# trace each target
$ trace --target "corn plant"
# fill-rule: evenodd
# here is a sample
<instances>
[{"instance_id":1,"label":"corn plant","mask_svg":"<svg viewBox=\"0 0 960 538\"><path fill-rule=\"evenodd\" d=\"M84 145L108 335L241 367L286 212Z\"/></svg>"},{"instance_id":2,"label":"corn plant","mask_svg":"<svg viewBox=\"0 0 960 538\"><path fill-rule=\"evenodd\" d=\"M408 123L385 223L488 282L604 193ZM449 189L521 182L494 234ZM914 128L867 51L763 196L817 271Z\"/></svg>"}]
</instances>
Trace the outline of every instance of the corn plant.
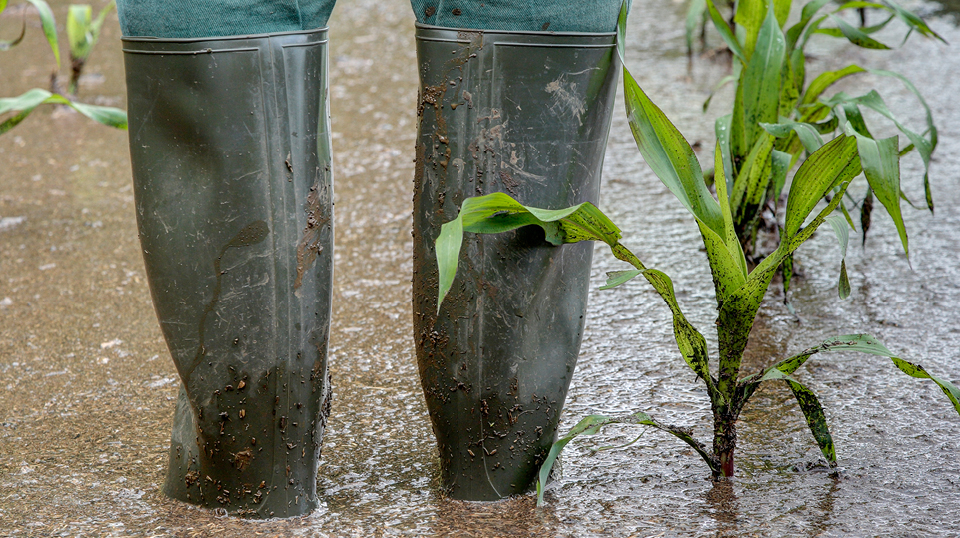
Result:
<instances>
[{"instance_id":1,"label":"corn plant","mask_svg":"<svg viewBox=\"0 0 960 538\"><path fill-rule=\"evenodd\" d=\"M116 108L84 104L57 93L38 88L34 88L16 97L0 98L0 118L8 114L7 118L0 121L0 135L4 134L20 123L37 107L43 104L57 104L69 106L86 116L102 124L122 129L127 129L127 117L125 112ZM54 77L60 66L59 42L53 12L44 0L26 0L36 8L39 14L43 31L54 55L57 70L54 71ZM7 51L20 44L25 34L25 22L18 39L7 41L0 41L0 51ZM7 0L0 0L0 14L7 6Z\"/></svg>"},{"instance_id":2,"label":"corn plant","mask_svg":"<svg viewBox=\"0 0 960 538\"><path fill-rule=\"evenodd\" d=\"M500 233L531 225L542 227L546 241L556 246L588 240L605 242L616 258L629 264L633 269L609 273L604 289L615 288L641 275L654 288L672 312L674 335L682 358L706 386L714 419L712 447L694 438L688 428L664 424L642 411L624 417L587 416L553 445L541 467L538 485L538 503L542 503L542 487L558 454L571 439L582 434L596 433L602 426L612 423L640 424L666 431L692 447L708 465L714 477L735 475L736 424L743 408L762 383L780 380L790 388L826 461L832 466L837 461L834 445L821 404L814 392L791 376L812 356L833 351L858 351L890 358L896 367L912 377L930 379L940 387L960 415L960 390L952 382L932 376L922 366L896 356L874 337L864 334L842 335L827 340L748 375L741 375L743 354L760 305L779 266L825 222L832 222L844 246L847 228L842 216L834 214L851 180L862 171L858 137L842 134L815 150L800 165L789 188L778 248L750 271L738 236L724 172L721 143L715 147L716 199L707 188L699 162L687 141L624 68L624 84L628 121L641 154L659 178L691 214L700 231L715 286L718 317L719 369L711 372L705 336L685 318L668 274L648 267L621 242L621 230L590 202L559 210L526 207L503 192L465 199L457 217L443 226L436 243L439 272L439 305L454 283L464 233ZM821 207L820 199L833 192L830 201Z\"/></svg>"},{"instance_id":3,"label":"corn plant","mask_svg":"<svg viewBox=\"0 0 960 538\"><path fill-rule=\"evenodd\" d=\"M68 10L67 33L70 48L71 64L71 76L68 91L71 95L76 95L79 79L86 61L99 38L100 30L105 19L110 10L115 7L115 0L111 0L99 13L94 20L91 5L86 4L70 5Z\"/></svg>"},{"instance_id":4,"label":"corn plant","mask_svg":"<svg viewBox=\"0 0 960 538\"><path fill-rule=\"evenodd\" d=\"M937 144L937 132L930 109L916 87L899 73L850 65L838 70L822 72L808 83L805 49L814 34L843 39L862 48L885 50L891 48L871 36L897 19L908 28L904 41L913 33L944 41L917 16L889 0L879 2L849 1L821 15L830 0L813 0L804 5L798 23L785 26L793 0L740 0L734 9L732 24L724 19L713 0L693 0L688 18L688 48L699 13L710 19L734 57L734 73L721 81L718 87L736 81L736 94L732 113L716 120L735 229L748 254L752 251L765 209L775 213L788 172L804 153L810 154L824 144L823 135L848 134L856 138L868 186L861 196L848 193L839 207L851 228L856 229L848 209L859 208L864 242L870 225L874 197L880 202L894 221L905 253L909 254L907 235L901 214L900 199L905 197L900 187L899 157L915 149L924 163L923 185L927 207L933 212L934 205L929 180L929 159ZM837 81L862 73L897 79L914 94L925 111L926 128L921 134L909 129L889 110L876 89L855 97L842 92L827 97L826 93ZM890 121L909 141L901 148L898 137L876 139L869 130L861 112L868 108ZM859 10L863 22L867 9L885 14L883 21L873 26L856 28L841 17L845 11ZM789 283L789 270L784 281Z\"/></svg>"}]
</instances>

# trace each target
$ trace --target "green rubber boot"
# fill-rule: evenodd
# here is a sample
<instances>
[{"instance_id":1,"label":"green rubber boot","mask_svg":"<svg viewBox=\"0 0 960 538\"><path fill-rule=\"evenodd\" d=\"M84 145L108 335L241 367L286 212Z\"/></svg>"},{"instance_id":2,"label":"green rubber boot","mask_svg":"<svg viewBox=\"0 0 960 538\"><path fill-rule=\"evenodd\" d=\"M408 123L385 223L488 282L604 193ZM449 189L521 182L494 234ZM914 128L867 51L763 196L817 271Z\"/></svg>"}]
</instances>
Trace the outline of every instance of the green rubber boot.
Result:
<instances>
[{"instance_id":1,"label":"green rubber boot","mask_svg":"<svg viewBox=\"0 0 960 538\"><path fill-rule=\"evenodd\" d=\"M614 33L560 33L463 30L417 25L417 42L420 71L419 129L414 201L414 324L421 381L440 451L442 487L453 499L493 500L531 490L539 467L556 438L559 416L577 360L582 336L593 247L592 242L552 247L535 226L497 235L465 236L457 279L437 315L437 262L434 244L442 224L454 218L464 198L501 191L530 206L557 209L588 201L598 203L602 163L611 121L619 69Z\"/></svg>"},{"instance_id":2,"label":"green rubber boot","mask_svg":"<svg viewBox=\"0 0 960 538\"><path fill-rule=\"evenodd\" d=\"M247 517L287 517L307 513L318 506L316 480L321 443L330 403L327 357L332 281L332 182L327 95L327 31L321 30L207 39L124 38L131 153L139 232L149 284L160 324L182 382L175 416L165 493L173 498Z\"/></svg>"}]
</instances>

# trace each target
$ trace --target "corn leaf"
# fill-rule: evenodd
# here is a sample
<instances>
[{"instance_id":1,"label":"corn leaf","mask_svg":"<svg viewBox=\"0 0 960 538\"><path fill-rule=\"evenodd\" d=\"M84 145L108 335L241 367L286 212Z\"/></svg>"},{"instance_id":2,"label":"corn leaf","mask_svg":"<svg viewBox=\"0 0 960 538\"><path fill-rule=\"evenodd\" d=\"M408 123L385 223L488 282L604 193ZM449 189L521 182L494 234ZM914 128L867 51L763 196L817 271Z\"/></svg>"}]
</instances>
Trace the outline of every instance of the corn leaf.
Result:
<instances>
[{"instance_id":1,"label":"corn leaf","mask_svg":"<svg viewBox=\"0 0 960 538\"><path fill-rule=\"evenodd\" d=\"M634 264L661 296L673 312L674 331L678 346L686 362L706 383L709 391L713 393L713 384L709 371L705 338L685 318L677 301L672 282L667 275L659 271L646 269L640 261L619 243L620 231L601 211L588 202L562 210L547 210L524 206L505 193L494 193L486 196L466 198L457 217L442 226L436 243L439 277L438 312L455 279L464 232L483 233L500 233L528 225L537 225L543 229L548 242L555 245L590 240L598 240L607 243L618 258Z\"/></svg>"},{"instance_id":2,"label":"corn leaf","mask_svg":"<svg viewBox=\"0 0 960 538\"><path fill-rule=\"evenodd\" d=\"M822 101L824 105L834 107L851 103L860 106L864 106L873 110L890 119L899 130L907 137L918 152L925 166L924 181L925 190L929 209L933 212L933 203L929 188L929 164L932 153L937 144L937 130L933 122L931 112L925 101L913 85L899 74L887 71L875 73L885 76L891 76L902 80L917 96L926 111L927 127L927 138L907 128L894 116L878 93L873 91L858 97L851 97L841 92L829 100ZM849 107L844 107L845 112Z\"/></svg>"},{"instance_id":3,"label":"corn leaf","mask_svg":"<svg viewBox=\"0 0 960 538\"><path fill-rule=\"evenodd\" d=\"M867 334L850 334L830 338L818 345L804 350L800 353L780 361L758 373L747 377L741 380L738 395L738 401L741 405L746 402L762 382L781 378L773 371L777 371L783 375L791 375L797 370L812 356L819 353L833 351L857 351L870 354L885 356L893 355L886 347L872 336Z\"/></svg>"},{"instance_id":4,"label":"corn leaf","mask_svg":"<svg viewBox=\"0 0 960 538\"><path fill-rule=\"evenodd\" d=\"M827 4L831 0L814 0L804 5L801 13L801 17L800 21L790 27L786 33L787 51L792 52L795 48L797 41L806 28L810 21L817 12Z\"/></svg>"},{"instance_id":5,"label":"corn leaf","mask_svg":"<svg viewBox=\"0 0 960 538\"><path fill-rule=\"evenodd\" d=\"M771 191L771 183L773 179L772 164L772 155L774 143L774 137L764 132L762 137L758 139L753 151L749 154L739 177L738 182L745 176L743 196L735 208L734 217L735 222L742 237L753 237L759 223L763 208L766 204L768 195Z\"/></svg>"},{"instance_id":6,"label":"corn leaf","mask_svg":"<svg viewBox=\"0 0 960 538\"><path fill-rule=\"evenodd\" d=\"M859 31L869 35L878 32L887 26L896 16L891 14L887 19L878 24L867 27L862 27L858 28ZM843 32L840 28L819 28L816 33L828 35L832 37L840 38L844 37ZM879 6L883 9L886 9L885 6Z\"/></svg>"},{"instance_id":7,"label":"corn leaf","mask_svg":"<svg viewBox=\"0 0 960 538\"><path fill-rule=\"evenodd\" d=\"M713 197L705 185L699 163L692 149L682 135L657 106L649 99L625 68L624 83L628 119L639 149L645 160L665 185L697 219L707 251L718 296L722 298L742 285L745 278L745 262L741 265L742 252L739 246L732 248L719 203ZM725 177L721 166L720 177Z\"/></svg>"},{"instance_id":8,"label":"corn leaf","mask_svg":"<svg viewBox=\"0 0 960 538\"><path fill-rule=\"evenodd\" d=\"M738 392L738 404L743 405L762 382L791 374L802 366L809 358L818 353L855 351L890 358L900 370L915 378L930 379L936 383L946 395L960 415L960 388L947 380L933 376L919 365L897 357L877 339L867 334L850 334L839 336L826 340L819 345L805 350L799 354L780 361L757 374L752 375L742 380Z\"/></svg>"},{"instance_id":9,"label":"corn leaf","mask_svg":"<svg viewBox=\"0 0 960 538\"><path fill-rule=\"evenodd\" d=\"M800 101L800 106L815 104L825 90L838 81L848 76L859 73L865 72L866 70L856 65L851 65L842 69L834 71L827 71L817 76L809 85Z\"/></svg>"},{"instance_id":10,"label":"corn leaf","mask_svg":"<svg viewBox=\"0 0 960 538\"><path fill-rule=\"evenodd\" d=\"M836 454L834 445L821 404L813 391L793 379L785 378L784 380L792 391L811 431L823 455L831 465L836 465Z\"/></svg>"},{"instance_id":11,"label":"corn leaf","mask_svg":"<svg viewBox=\"0 0 960 538\"><path fill-rule=\"evenodd\" d=\"M739 29L743 31L743 38L745 58L749 61L751 57L761 29L767 15L771 10L774 14L778 25L781 29L785 23L790 11L792 0L742 0L737 3L734 21L739 25Z\"/></svg>"},{"instance_id":12,"label":"corn leaf","mask_svg":"<svg viewBox=\"0 0 960 538\"><path fill-rule=\"evenodd\" d=\"M715 473L719 473L720 469L713 457L704 445L692 437L691 433L686 429L662 424L643 412L638 411L629 415L618 417L609 417L601 415L590 415L582 419L565 435L553 444L539 471L537 485L537 506L543 506L544 487L557 458L565 446L575 438L581 435L593 435L609 424L632 424L649 426L671 434L685 442L699 454Z\"/></svg>"},{"instance_id":13,"label":"corn leaf","mask_svg":"<svg viewBox=\"0 0 960 538\"><path fill-rule=\"evenodd\" d=\"M715 122L715 134L717 141L717 145L720 149L722 161L722 170L727 181L727 186L728 192L732 187L732 181L735 179L733 175L733 168L730 139L732 115L728 114L718 118ZM716 167L715 172L720 169L721 167Z\"/></svg>"},{"instance_id":14,"label":"corn leaf","mask_svg":"<svg viewBox=\"0 0 960 538\"><path fill-rule=\"evenodd\" d=\"M761 123L776 123L778 118L780 87L785 48L785 41L772 8L769 10L757 37L756 48L741 78L742 95L737 97L742 99L742 122L739 126L743 129L743 138L738 140L737 109L736 105L734 112L735 117L733 137L734 142L734 155L741 155L752 148L762 132Z\"/></svg>"},{"instance_id":15,"label":"corn leaf","mask_svg":"<svg viewBox=\"0 0 960 538\"><path fill-rule=\"evenodd\" d=\"M25 18L22 22L20 35L16 38L12 40L0 40L0 51L6 51L22 42L25 36L26 27L26 23ZM0 12L4 11L3 10L3 6L0 6Z\"/></svg>"},{"instance_id":16,"label":"corn leaf","mask_svg":"<svg viewBox=\"0 0 960 538\"><path fill-rule=\"evenodd\" d=\"M556 246L566 243L573 243L585 240L600 240L613 247L619 243L620 230L598 209L588 202L560 210L549 210L524 206L505 193L494 193L486 196L468 198L463 202L460 212L456 218L442 225L436 244L439 275L439 289L438 310L455 279L464 232L483 233L501 233L529 225L537 225L544 230L546 240Z\"/></svg>"},{"instance_id":17,"label":"corn leaf","mask_svg":"<svg viewBox=\"0 0 960 538\"><path fill-rule=\"evenodd\" d=\"M628 121L639 149L645 161L665 185L693 215L719 235L723 235L723 223L719 205L705 185L699 163L692 149L679 131L666 116L646 95L628 71L624 68L624 87Z\"/></svg>"},{"instance_id":18,"label":"corn leaf","mask_svg":"<svg viewBox=\"0 0 960 538\"><path fill-rule=\"evenodd\" d=\"M930 379L938 385L951 402L960 415L960 389L954 384L946 380L931 375L921 366L896 357L890 356L894 363L900 370L912 377L924 379Z\"/></svg>"},{"instance_id":19,"label":"corn leaf","mask_svg":"<svg viewBox=\"0 0 960 538\"><path fill-rule=\"evenodd\" d=\"M87 4L81 5L76 4L69 6L67 22L67 35L72 57L78 59L86 59L92 47L93 36L91 30L93 16L91 6Z\"/></svg>"},{"instance_id":20,"label":"corn leaf","mask_svg":"<svg viewBox=\"0 0 960 538\"><path fill-rule=\"evenodd\" d=\"M923 20L913 13L903 8L897 3L890 0L883 0L884 4L893 10L894 14L906 24L910 28L917 31L926 37L933 37L944 43L946 43L942 36L931 30Z\"/></svg>"},{"instance_id":21,"label":"corn leaf","mask_svg":"<svg viewBox=\"0 0 960 538\"><path fill-rule=\"evenodd\" d=\"M718 91L729 83L737 81L739 77L738 74L732 74L724 77L712 88L710 93L707 98L702 105L702 109L705 114L708 111L710 103L716 92Z\"/></svg>"},{"instance_id":22,"label":"corn leaf","mask_svg":"<svg viewBox=\"0 0 960 538\"><path fill-rule=\"evenodd\" d=\"M835 186L845 179L849 179L860 173L860 167L856 139L841 135L814 152L801 166L794 178L789 192L785 220L784 232L787 238L792 238L797 235L801 226L819 200ZM854 174L846 170L849 166L857 169Z\"/></svg>"},{"instance_id":23,"label":"corn leaf","mask_svg":"<svg viewBox=\"0 0 960 538\"><path fill-rule=\"evenodd\" d=\"M698 22L703 21L707 10L706 0L692 0L688 9L686 16L685 25L687 51L688 55L693 53L693 38Z\"/></svg>"},{"instance_id":24,"label":"corn leaf","mask_svg":"<svg viewBox=\"0 0 960 538\"><path fill-rule=\"evenodd\" d=\"M780 93L778 99L778 115L787 117L792 115L800 96L800 92L802 88L805 75L803 61L796 65L794 56L785 53L785 59L781 76L781 82Z\"/></svg>"},{"instance_id":25,"label":"corn leaf","mask_svg":"<svg viewBox=\"0 0 960 538\"><path fill-rule=\"evenodd\" d=\"M923 161L925 168L924 183L927 205L932 213L934 206L930 190L929 175L929 168L930 158L938 143L938 132L933 120L932 112L922 95L911 81L899 73L886 70L870 69L869 73L899 79L917 98L924 109L927 129L925 134L929 137L927 140L907 132L896 122L894 122L915 146Z\"/></svg>"},{"instance_id":26,"label":"corn leaf","mask_svg":"<svg viewBox=\"0 0 960 538\"><path fill-rule=\"evenodd\" d=\"M706 0L707 10L716 29L725 43L736 58L738 58L743 65L747 63L746 58L739 42L733 34L729 26L726 21L717 9L712 0Z\"/></svg>"},{"instance_id":27,"label":"corn leaf","mask_svg":"<svg viewBox=\"0 0 960 538\"><path fill-rule=\"evenodd\" d=\"M116 108L90 105L71 101L62 95L54 94L42 89L34 88L17 97L9 98L0 98L0 115L10 112L17 113L0 123L0 136L20 123L38 106L42 104L61 104L70 106L82 114L102 124L113 127L123 129L127 129L127 117L125 112Z\"/></svg>"},{"instance_id":28,"label":"corn leaf","mask_svg":"<svg viewBox=\"0 0 960 538\"><path fill-rule=\"evenodd\" d=\"M750 274L742 287L727 298L720 306L718 318L718 333L720 348L720 363L719 390L725 394L731 394L735 381L731 378L739 370L743 352L758 309L772 278L782 261L808 239L840 202L848 184L861 171L854 138L841 135L807 158L794 177L787 203L786 220L779 247L762 261ZM820 199L835 188L839 189L829 204L801 231L800 227Z\"/></svg>"},{"instance_id":29,"label":"corn leaf","mask_svg":"<svg viewBox=\"0 0 960 538\"><path fill-rule=\"evenodd\" d=\"M26 0L37 9L41 22L43 32L53 52L56 62L58 70L61 63L59 49L57 32L55 19L52 11L49 5L43 0Z\"/></svg>"},{"instance_id":30,"label":"corn leaf","mask_svg":"<svg viewBox=\"0 0 960 538\"><path fill-rule=\"evenodd\" d=\"M779 26L783 28L790 13L792 5L792 0L773 0L774 10Z\"/></svg>"},{"instance_id":31,"label":"corn leaf","mask_svg":"<svg viewBox=\"0 0 960 538\"><path fill-rule=\"evenodd\" d=\"M718 200L723 218L725 234L724 243L731 256L737 261L739 272L743 277L743 282L748 275L748 271L744 253L733 223L733 218L727 188L722 151L719 140L715 150L715 171L716 175L715 182Z\"/></svg>"},{"instance_id":32,"label":"corn leaf","mask_svg":"<svg viewBox=\"0 0 960 538\"><path fill-rule=\"evenodd\" d=\"M607 280L605 284L598 289L602 290L608 290L619 286L643 274L644 271L640 270L628 270L624 271L612 271L607 273Z\"/></svg>"},{"instance_id":33,"label":"corn leaf","mask_svg":"<svg viewBox=\"0 0 960 538\"><path fill-rule=\"evenodd\" d=\"M775 150L772 152L771 161L772 165L771 170L771 197L776 203L779 199L785 184L787 174L793 160L790 154Z\"/></svg>"},{"instance_id":34,"label":"corn leaf","mask_svg":"<svg viewBox=\"0 0 960 538\"><path fill-rule=\"evenodd\" d=\"M645 277L660 295L670 308L673 314L674 334L679 349L686 363L706 384L712 400L714 400L714 385L709 371L708 360L708 355L705 338L684 316L677 301L672 281L665 273L653 269L649 269L643 272Z\"/></svg>"},{"instance_id":35,"label":"corn leaf","mask_svg":"<svg viewBox=\"0 0 960 538\"><path fill-rule=\"evenodd\" d=\"M877 199L884 206L896 225L905 254L909 257L908 239L900 207L900 178L898 142L897 136L879 140L875 140L855 132L864 173L873 192Z\"/></svg>"},{"instance_id":36,"label":"corn leaf","mask_svg":"<svg viewBox=\"0 0 960 538\"><path fill-rule=\"evenodd\" d=\"M868 138L874 138L870 132L865 120L857 104L853 102L844 102L837 107L842 114L834 114L834 117L839 117L842 115L845 119L844 128L848 134L859 134Z\"/></svg>"},{"instance_id":37,"label":"corn leaf","mask_svg":"<svg viewBox=\"0 0 960 538\"><path fill-rule=\"evenodd\" d=\"M732 292L738 289L745 281L747 274L745 257L734 227L726 187L721 154L719 146L715 149L715 166L716 176L715 181L723 222L723 236L717 233L705 225L698 219L698 223L710 266L715 286L718 301L723 301Z\"/></svg>"},{"instance_id":38,"label":"corn leaf","mask_svg":"<svg viewBox=\"0 0 960 538\"><path fill-rule=\"evenodd\" d=\"M757 43L760 30L768 13L774 11L769 4L769 0L739 0L735 8L734 22L738 25L738 30L743 32L742 42L744 55L748 63L751 59Z\"/></svg>"},{"instance_id":39,"label":"corn leaf","mask_svg":"<svg viewBox=\"0 0 960 538\"><path fill-rule=\"evenodd\" d=\"M626 24L629 11L628 0L623 0L618 18L616 43L618 54L621 61L621 65L625 66L625 46Z\"/></svg>"},{"instance_id":40,"label":"corn leaf","mask_svg":"<svg viewBox=\"0 0 960 538\"><path fill-rule=\"evenodd\" d=\"M890 47L872 38L864 32L852 26L843 20L837 17L831 16L831 18L838 26L842 34L847 40L856 45L863 48L881 50L889 50Z\"/></svg>"},{"instance_id":41,"label":"corn leaf","mask_svg":"<svg viewBox=\"0 0 960 538\"><path fill-rule=\"evenodd\" d=\"M541 465L536 486L537 500L537 507L542 506L544 502L543 498L547 481L554 464L559 455L568 443L580 435L593 435L599 432L602 426L615 422L616 419L600 415L590 415L580 420L568 433L553 443L544 461Z\"/></svg>"},{"instance_id":42,"label":"corn leaf","mask_svg":"<svg viewBox=\"0 0 960 538\"><path fill-rule=\"evenodd\" d=\"M834 232L840 245L841 251L841 263L840 274L838 284L838 291L840 299L846 299L851 294L851 288L848 277L845 264L845 259L849 238L849 229L847 219L842 215L833 214L828 216L826 220L830 225Z\"/></svg>"},{"instance_id":43,"label":"corn leaf","mask_svg":"<svg viewBox=\"0 0 960 538\"><path fill-rule=\"evenodd\" d=\"M769 133L779 138L784 138L790 135L791 132L795 132L807 152L811 154L820 148L824 143L822 138L816 127L810 124L781 119L780 123L774 124L764 123L760 125Z\"/></svg>"},{"instance_id":44,"label":"corn leaf","mask_svg":"<svg viewBox=\"0 0 960 538\"><path fill-rule=\"evenodd\" d=\"M101 9L96 19L93 18L92 9L89 5L71 5L68 12L67 33L72 59L86 60L99 38L101 28L109 11L116 5L113 0Z\"/></svg>"},{"instance_id":45,"label":"corn leaf","mask_svg":"<svg viewBox=\"0 0 960 538\"><path fill-rule=\"evenodd\" d=\"M765 133L762 137L758 138L750 152L747 156L735 181L730 196L730 204L734 214L735 222L744 217L745 206L752 202L752 196L755 192L765 190L769 180L770 162L770 156L773 149L774 137Z\"/></svg>"}]
</instances>

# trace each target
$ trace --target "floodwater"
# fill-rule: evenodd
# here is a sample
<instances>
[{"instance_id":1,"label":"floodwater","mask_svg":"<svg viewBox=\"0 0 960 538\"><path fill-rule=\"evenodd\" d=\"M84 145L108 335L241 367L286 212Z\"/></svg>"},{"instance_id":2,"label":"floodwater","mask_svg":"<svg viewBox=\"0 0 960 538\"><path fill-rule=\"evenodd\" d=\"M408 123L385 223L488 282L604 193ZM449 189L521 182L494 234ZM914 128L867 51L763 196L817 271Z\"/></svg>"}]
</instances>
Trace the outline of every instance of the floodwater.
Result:
<instances>
[{"instance_id":1,"label":"floodwater","mask_svg":"<svg viewBox=\"0 0 960 538\"><path fill-rule=\"evenodd\" d=\"M331 85L336 177L336 272L331 350L334 402L318 478L323 507L305 518L263 522L237 520L168 500L160 493L178 381L154 316L138 246L125 133L103 128L69 112L43 108L0 139L0 536L518 536L960 536L960 419L934 384L905 377L884 358L854 354L818 355L797 376L819 394L835 437L841 473L836 479L818 467L819 453L788 390L775 385L762 389L741 418L737 478L714 484L701 460L679 441L651 430L627 449L594 452L599 446L628 443L641 432L627 427L573 442L564 454L563 477L547 493L548 507L537 511L531 496L489 504L459 503L439 497L437 458L416 371L410 314L411 206L417 89L412 16L405 1L341 0L331 21ZM905 49L884 54L837 44L814 49L809 71L837 68L849 63L897 69L918 83L939 122L940 142L931 170L937 214L905 208L911 251L909 266L889 218L877 210L865 251L853 238L847 261L854 294L844 302L835 297L840 254L829 231L818 234L797 256L804 275L790 293L798 318L787 311L776 291L763 306L747 362L748 371L837 334L868 332L943 377L960 382L960 188L960 110L955 99L960 54L944 44L913 38ZM604 272L621 266L598 246L584 345L563 418L563 431L585 414L644 410L665 422L693 426L701 439L708 439L709 400L676 352L666 306L642 280L614 291L598 292ZM705 330L714 323L713 289L696 232L680 206L640 160L618 104L605 167L603 207L624 231L625 242L648 264L672 275L688 319ZM700 150L701 160L712 159L713 118L731 99L723 92L705 117L699 105L726 70L722 58L698 57L688 66L683 50L683 3L637 1L630 24L626 60L641 85ZM109 17L79 93L88 102L124 106L123 73L116 17ZM34 24L20 49L0 56L0 96L48 85L52 56ZM909 93L887 80L863 76L848 91L877 86L900 118L920 118ZM905 192L912 200L923 200L920 159L910 155L902 165ZM946 15L930 22L950 43L960 43L954 20ZM20 19L15 12L0 19L0 38L12 38ZM914 3L919 12L932 15L942 5ZM54 3L59 21L65 21L66 2Z\"/></svg>"}]
</instances>

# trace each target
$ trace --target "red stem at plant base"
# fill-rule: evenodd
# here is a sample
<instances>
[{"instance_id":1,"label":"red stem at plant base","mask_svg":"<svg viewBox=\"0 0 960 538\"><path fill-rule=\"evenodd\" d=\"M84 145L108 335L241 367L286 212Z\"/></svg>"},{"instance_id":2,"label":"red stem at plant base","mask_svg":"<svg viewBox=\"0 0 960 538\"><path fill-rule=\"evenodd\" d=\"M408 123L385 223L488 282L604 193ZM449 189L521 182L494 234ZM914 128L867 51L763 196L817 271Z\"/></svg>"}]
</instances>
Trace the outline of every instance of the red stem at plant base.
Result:
<instances>
[{"instance_id":1,"label":"red stem at plant base","mask_svg":"<svg viewBox=\"0 0 960 538\"><path fill-rule=\"evenodd\" d=\"M714 410L714 428L713 451L716 461L720 468L720 474L725 477L730 477L734 476L735 465L734 464L734 456L737 439L736 424L736 420L724 410ZM714 478L719 477L715 469Z\"/></svg>"},{"instance_id":2,"label":"red stem at plant base","mask_svg":"<svg viewBox=\"0 0 960 538\"><path fill-rule=\"evenodd\" d=\"M734 449L731 447L728 451L720 454L720 463L722 472L724 477L730 477L734 476Z\"/></svg>"}]
</instances>

